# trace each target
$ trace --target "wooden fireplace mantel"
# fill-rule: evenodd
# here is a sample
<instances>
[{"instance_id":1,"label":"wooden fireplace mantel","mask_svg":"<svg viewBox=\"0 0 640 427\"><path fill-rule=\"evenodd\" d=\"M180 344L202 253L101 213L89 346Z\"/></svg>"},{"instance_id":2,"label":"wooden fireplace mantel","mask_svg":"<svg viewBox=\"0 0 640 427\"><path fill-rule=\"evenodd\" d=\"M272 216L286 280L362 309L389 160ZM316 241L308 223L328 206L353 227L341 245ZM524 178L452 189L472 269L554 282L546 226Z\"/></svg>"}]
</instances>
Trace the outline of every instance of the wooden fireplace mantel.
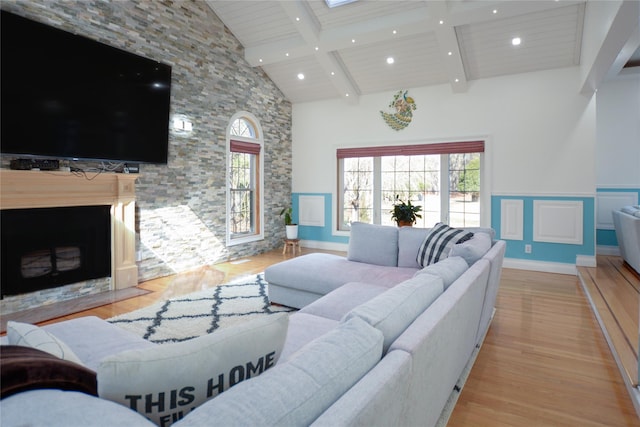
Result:
<instances>
[{"instance_id":1,"label":"wooden fireplace mantel","mask_svg":"<svg viewBox=\"0 0 640 427\"><path fill-rule=\"evenodd\" d=\"M97 175L78 176L69 172L51 171L27 171L0 169L0 209L15 209L57 207L104 205L111 205L111 273L112 289L120 289L137 285L138 275L135 252L135 182L137 174L104 173Z\"/></svg>"}]
</instances>

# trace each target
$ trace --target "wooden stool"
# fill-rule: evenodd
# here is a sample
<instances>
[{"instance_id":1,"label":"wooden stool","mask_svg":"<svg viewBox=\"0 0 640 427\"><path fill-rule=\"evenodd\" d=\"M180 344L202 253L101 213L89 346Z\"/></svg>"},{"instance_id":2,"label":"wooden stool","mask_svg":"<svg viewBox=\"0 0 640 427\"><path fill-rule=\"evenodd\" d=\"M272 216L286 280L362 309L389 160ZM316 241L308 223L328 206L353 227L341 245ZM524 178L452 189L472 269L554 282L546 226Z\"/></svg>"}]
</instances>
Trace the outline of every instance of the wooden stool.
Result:
<instances>
[{"instance_id":1,"label":"wooden stool","mask_svg":"<svg viewBox=\"0 0 640 427\"><path fill-rule=\"evenodd\" d=\"M283 254L286 254L287 250L289 246L292 248L292 253L295 257L296 251L296 247L300 255L301 251L299 244L299 239L285 239L283 250Z\"/></svg>"}]
</instances>

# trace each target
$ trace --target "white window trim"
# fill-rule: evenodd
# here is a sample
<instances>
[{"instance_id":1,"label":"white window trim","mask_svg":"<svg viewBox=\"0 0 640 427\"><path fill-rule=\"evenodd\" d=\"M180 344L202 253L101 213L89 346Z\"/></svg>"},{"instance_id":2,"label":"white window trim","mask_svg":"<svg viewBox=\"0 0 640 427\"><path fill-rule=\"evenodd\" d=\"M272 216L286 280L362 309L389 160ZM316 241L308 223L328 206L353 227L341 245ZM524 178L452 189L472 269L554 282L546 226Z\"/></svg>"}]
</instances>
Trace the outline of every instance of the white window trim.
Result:
<instances>
[{"instance_id":1,"label":"white window trim","mask_svg":"<svg viewBox=\"0 0 640 427\"><path fill-rule=\"evenodd\" d=\"M397 141L397 145L409 145L414 144L456 142L472 141L483 140L485 145L484 152L480 154L482 191L480 197L480 226L489 228L491 225L491 215L492 211L491 207L492 197L492 162L493 150L492 137L488 135L480 135L463 138L456 138L451 140L441 139L434 141ZM342 179L342 173L335 158L332 166L334 181L332 196L332 204L333 208L332 217L332 227L331 234L334 236L339 236L350 237L350 230L344 230L340 229L341 218L336 208L339 204L341 200L338 193ZM384 143L366 143L356 146L350 146L333 145L334 152L340 148L374 147L380 145L388 145L388 141Z\"/></svg>"},{"instance_id":2,"label":"white window trim","mask_svg":"<svg viewBox=\"0 0 640 427\"><path fill-rule=\"evenodd\" d=\"M264 212L265 208L264 201L264 139L262 129L259 120L251 113L244 111L240 111L233 115L228 122L226 130L226 167L225 176L226 200L225 204L226 220L226 245L231 246L264 240L264 230L265 226L264 217ZM230 220L231 198L230 184L231 180L230 172L231 162L231 127L235 120L246 117L255 127L256 138L248 138L234 135L233 139L239 141L250 142L259 144L261 148L259 166L259 181L257 185L259 189L259 198L258 202L260 206L257 219L260 225L258 233L253 234L237 238L231 238L231 224Z\"/></svg>"}]
</instances>

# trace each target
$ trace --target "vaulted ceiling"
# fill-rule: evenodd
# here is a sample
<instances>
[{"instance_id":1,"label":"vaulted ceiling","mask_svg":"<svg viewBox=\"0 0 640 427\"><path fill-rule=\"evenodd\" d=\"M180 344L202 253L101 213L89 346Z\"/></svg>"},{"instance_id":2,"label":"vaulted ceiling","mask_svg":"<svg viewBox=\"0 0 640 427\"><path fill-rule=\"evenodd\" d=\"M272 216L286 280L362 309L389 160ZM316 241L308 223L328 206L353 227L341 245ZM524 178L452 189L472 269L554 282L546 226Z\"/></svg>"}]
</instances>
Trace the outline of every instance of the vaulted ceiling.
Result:
<instances>
[{"instance_id":1,"label":"vaulted ceiling","mask_svg":"<svg viewBox=\"0 0 640 427\"><path fill-rule=\"evenodd\" d=\"M245 48L245 58L252 65L263 69L291 102L303 102L342 97L353 100L364 94L449 83L453 92L464 92L473 80L511 74L573 66L580 64L585 1L504 1L458 0L439 1L361 0L333 8L328 7L325 0L251 0L231 1L207 0L208 4ZM520 38L519 46L512 43L514 38Z\"/></svg>"}]
</instances>

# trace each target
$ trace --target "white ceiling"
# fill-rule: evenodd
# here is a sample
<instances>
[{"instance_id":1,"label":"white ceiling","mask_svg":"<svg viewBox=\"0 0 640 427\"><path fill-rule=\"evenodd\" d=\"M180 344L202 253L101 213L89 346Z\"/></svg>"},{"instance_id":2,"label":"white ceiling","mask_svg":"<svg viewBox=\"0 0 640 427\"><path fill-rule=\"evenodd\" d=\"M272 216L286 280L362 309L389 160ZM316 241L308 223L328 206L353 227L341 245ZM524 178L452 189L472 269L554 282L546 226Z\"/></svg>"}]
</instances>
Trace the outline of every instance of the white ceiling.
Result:
<instances>
[{"instance_id":1,"label":"white ceiling","mask_svg":"<svg viewBox=\"0 0 640 427\"><path fill-rule=\"evenodd\" d=\"M355 101L359 95L448 83L454 92L465 92L469 81L503 75L578 65L580 61L585 1L524 1L449 0L441 1L362 0L330 9L323 0L241 0L229 1L207 0L208 4L245 48L245 58L252 66L261 67L292 103L304 102L348 96ZM522 39L521 46L513 47L511 41L515 36ZM385 60L392 55L396 62L390 66ZM304 81L297 78L299 73L304 73Z\"/></svg>"}]
</instances>

